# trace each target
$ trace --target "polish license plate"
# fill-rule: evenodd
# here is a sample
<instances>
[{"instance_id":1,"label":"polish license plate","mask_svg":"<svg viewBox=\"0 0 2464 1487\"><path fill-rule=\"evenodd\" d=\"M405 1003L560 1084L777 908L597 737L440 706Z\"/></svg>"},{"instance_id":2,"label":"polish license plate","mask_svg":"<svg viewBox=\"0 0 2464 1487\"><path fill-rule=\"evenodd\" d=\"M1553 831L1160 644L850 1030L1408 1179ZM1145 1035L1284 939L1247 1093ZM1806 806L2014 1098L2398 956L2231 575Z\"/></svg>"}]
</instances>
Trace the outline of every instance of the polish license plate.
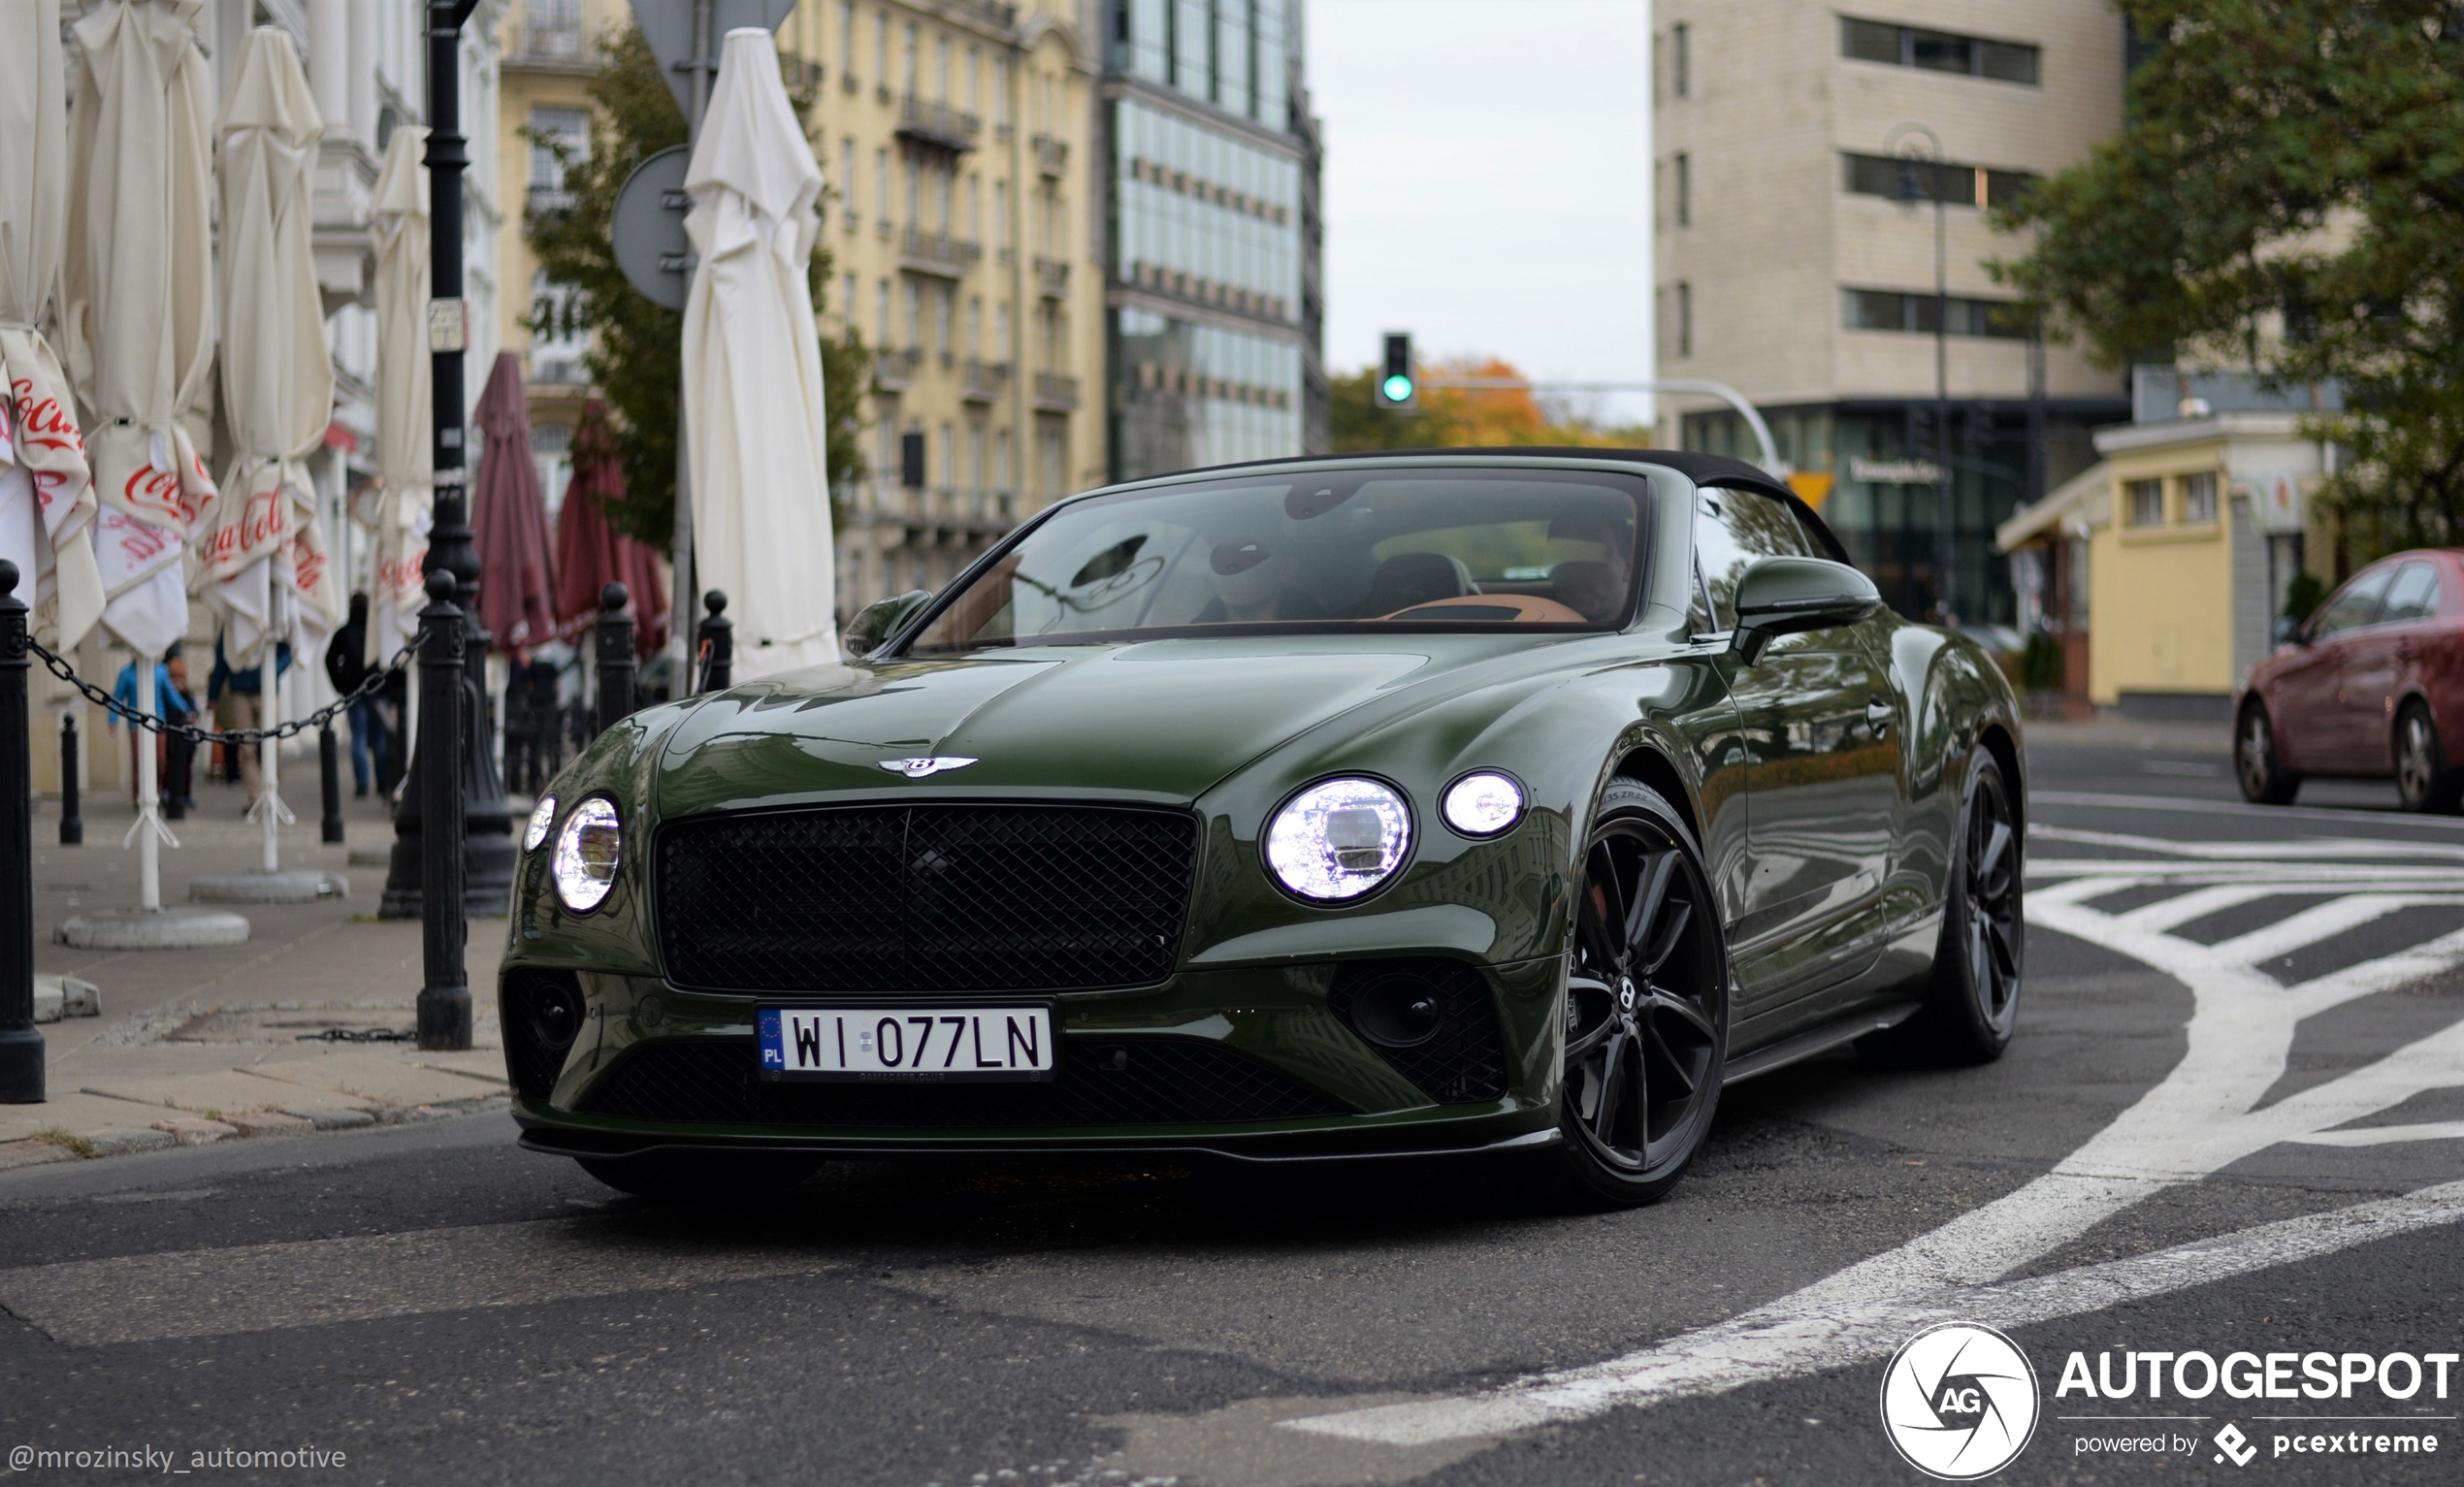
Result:
<instances>
[{"instance_id":1,"label":"polish license plate","mask_svg":"<svg viewBox=\"0 0 2464 1487\"><path fill-rule=\"evenodd\" d=\"M762 1075L765 1078L802 1080L1035 1081L1053 1079L1057 1057L1050 1008L1045 1006L906 1008L760 1009L757 1013Z\"/></svg>"}]
</instances>

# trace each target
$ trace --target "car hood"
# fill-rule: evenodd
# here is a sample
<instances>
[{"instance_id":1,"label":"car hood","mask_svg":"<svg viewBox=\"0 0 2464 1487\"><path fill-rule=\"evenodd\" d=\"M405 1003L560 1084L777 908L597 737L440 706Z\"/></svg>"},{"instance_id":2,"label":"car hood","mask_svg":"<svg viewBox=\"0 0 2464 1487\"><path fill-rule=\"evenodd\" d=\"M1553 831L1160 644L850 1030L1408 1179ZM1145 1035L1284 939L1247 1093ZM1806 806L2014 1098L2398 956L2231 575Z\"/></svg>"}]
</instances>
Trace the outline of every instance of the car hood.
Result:
<instances>
[{"instance_id":1,"label":"car hood","mask_svg":"<svg viewBox=\"0 0 2464 1487\"><path fill-rule=\"evenodd\" d=\"M1417 635L1366 644L1359 636L1185 640L995 652L959 658L818 667L763 680L696 703L663 742L656 799L664 816L849 792L892 795L921 788L883 761L938 757L970 760L930 776L935 793L1087 794L1187 803L1251 760L1333 718L1402 691L1443 694L1479 684L1537 649L1530 637Z\"/></svg>"}]
</instances>

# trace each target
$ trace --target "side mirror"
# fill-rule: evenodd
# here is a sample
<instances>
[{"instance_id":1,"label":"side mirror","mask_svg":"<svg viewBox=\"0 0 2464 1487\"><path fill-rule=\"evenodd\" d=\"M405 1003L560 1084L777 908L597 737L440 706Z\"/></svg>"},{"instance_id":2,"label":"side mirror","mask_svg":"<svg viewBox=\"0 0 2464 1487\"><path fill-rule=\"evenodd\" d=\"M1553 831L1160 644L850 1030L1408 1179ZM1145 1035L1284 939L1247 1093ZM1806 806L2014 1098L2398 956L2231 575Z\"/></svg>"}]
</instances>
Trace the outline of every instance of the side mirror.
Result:
<instances>
[{"instance_id":1,"label":"side mirror","mask_svg":"<svg viewBox=\"0 0 2464 1487\"><path fill-rule=\"evenodd\" d=\"M1771 640L1779 636L1856 623L1876 614L1883 604L1873 581L1852 566L1828 560L1797 557L1769 557L1755 562L1739 581L1735 595L1737 621L1732 636L1732 650L1745 665L1755 664Z\"/></svg>"},{"instance_id":2,"label":"side mirror","mask_svg":"<svg viewBox=\"0 0 2464 1487\"><path fill-rule=\"evenodd\" d=\"M2278 618L2273 632L2274 643L2279 646L2289 645L2305 645L2307 641L2303 629L2303 622L2287 615Z\"/></svg>"},{"instance_id":3,"label":"side mirror","mask_svg":"<svg viewBox=\"0 0 2464 1487\"><path fill-rule=\"evenodd\" d=\"M928 591L914 590L876 601L864 607L849 622L842 635L842 647L851 659L860 660L876 650L933 597Z\"/></svg>"}]
</instances>

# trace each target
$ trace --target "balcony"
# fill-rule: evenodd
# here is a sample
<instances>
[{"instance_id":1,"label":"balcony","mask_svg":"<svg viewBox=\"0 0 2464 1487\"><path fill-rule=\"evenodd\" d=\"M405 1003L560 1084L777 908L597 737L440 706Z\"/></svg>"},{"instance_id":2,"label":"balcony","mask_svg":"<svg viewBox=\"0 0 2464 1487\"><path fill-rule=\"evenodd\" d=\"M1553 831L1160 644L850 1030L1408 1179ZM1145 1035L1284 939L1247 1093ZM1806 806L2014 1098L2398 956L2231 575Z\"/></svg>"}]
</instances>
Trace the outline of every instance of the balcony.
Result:
<instances>
[{"instance_id":1,"label":"balcony","mask_svg":"<svg viewBox=\"0 0 2464 1487\"><path fill-rule=\"evenodd\" d=\"M1031 143L1040 174L1046 177L1057 178L1065 176L1069 151L1068 143L1048 135L1039 134L1033 137Z\"/></svg>"},{"instance_id":2,"label":"balcony","mask_svg":"<svg viewBox=\"0 0 2464 1487\"><path fill-rule=\"evenodd\" d=\"M982 249L979 243L941 234L927 233L910 226L904 232L900 246L900 267L904 270L955 279L963 277L982 257Z\"/></svg>"},{"instance_id":3,"label":"balcony","mask_svg":"<svg viewBox=\"0 0 2464 1487\"><path fill-rule=\"evenodd\" d=\"M1060 299L1066 296L1071 269L1067 262L1039 257L1034 260L1034 272L1041 295L1049 299Z\"/></svg>"},{"instance_id":4,"label":"balcony","mask_svg":"<svg viewBox=\"0 0 2464 1487\"><path fill-rule=\"evenodd\" d=\"M570 190L560 187L534 184L527 188L526 205L528 211L534 215L550 220L560 220L569 215L576 204L576 194Z\"/></svg>"},{"instance_id":5,"label":"balcony","mask_svg":"<svg viewBox=\"0 0 2464 1487\"><path fill-rule=\"evenodd\" d=\"M989 404L998 399L1006 388L1010 377L1010 366L1006 363L989 363L971 359L965 363L962 396L966 402Z\"/></svg>"},{"instance_id":6,"label":"balcony","mask_svg":"<svg viewBox=\"0 0 2464 1487\"><path fill-rule=\"evenodd\" d=\"M903 392L911 385L922 352L911 349L882 349L874 351L872 363L872 382L877 391Z\"/></svg>"},{"instance_id":7,"label":"balcony","mask_svg":"<svg viewBox=\"0 0 2464 1487\"><path fill-rule=\"evenodd\" d=\"M1045 412L1067 413L1076 411L1080 404L1080 381L1074 376L1058 372L1040 372L1035 374L1033 397L1036 409Z\"/></svg>"},{"instance_id":8,"label":"balcony","mask_svg":"<svg viewBox=\"0 0 2464 1487\"><path fill-rule=\"evenodd\" d=\"M506 66L592 72L602 62L590 43L578 14L567 17L527 20L517 28L503 55Z\"/></svg>"},{"instance_id":9,"label":"balcony","mask_svg":"<svg viewBox=\"0 0 2464 1487\"><path fill-rule=\"evenodd\" d=\"M981 132L981 121L977 116L943 104L931 102L909 95L902 100L897 134L913 145L958 154L974 149Z\"/></svg>"}]
</instances>

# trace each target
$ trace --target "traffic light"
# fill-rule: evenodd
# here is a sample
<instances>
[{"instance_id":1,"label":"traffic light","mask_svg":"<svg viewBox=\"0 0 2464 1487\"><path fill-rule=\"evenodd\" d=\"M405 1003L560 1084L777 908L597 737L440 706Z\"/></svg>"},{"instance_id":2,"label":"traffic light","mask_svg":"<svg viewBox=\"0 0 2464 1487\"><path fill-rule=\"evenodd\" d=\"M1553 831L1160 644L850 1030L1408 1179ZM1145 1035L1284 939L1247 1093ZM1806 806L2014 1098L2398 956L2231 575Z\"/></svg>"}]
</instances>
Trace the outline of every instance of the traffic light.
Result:
<instances>
[{"instance_id":1,"label":"traffic light","mask_svg":"<svg viewBox=\"0 0 2464 1487\"><path fill-rule=\"evenodd\" d=\"M1410 333L1386 333L1383 339L1384 350L1382 366L1376 386L1376 401L1379 407L1410 411L1417 408L1417 390Z\"/></svg>"}]
</instances>

